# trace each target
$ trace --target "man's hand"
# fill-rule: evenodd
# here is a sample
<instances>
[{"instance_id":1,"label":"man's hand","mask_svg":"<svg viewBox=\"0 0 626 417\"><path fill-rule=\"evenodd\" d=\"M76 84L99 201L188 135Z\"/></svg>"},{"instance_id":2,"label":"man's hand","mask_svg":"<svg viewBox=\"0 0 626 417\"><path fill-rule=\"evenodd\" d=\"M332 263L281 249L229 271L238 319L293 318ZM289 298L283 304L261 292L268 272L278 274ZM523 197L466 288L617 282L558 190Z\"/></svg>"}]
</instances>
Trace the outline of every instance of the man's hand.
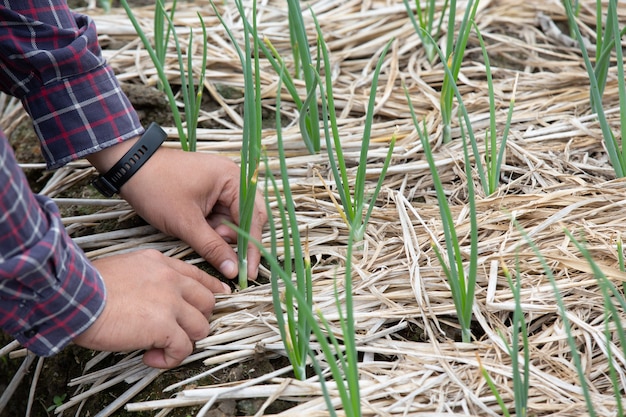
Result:
<instances>
[{"instance_id":1,"label":"man's hand","mask_svg":"<svg viewBox=\"0 0 626 417\"><path fill-rule=\"evenodd\" d=\"M237 277L237 256L230 244L236 241L237 235L224 221L238 224L240 171L237 165L227 158L209 154L185 152L179 150L160 148L121 189L121 194L145 220L160 230L183 240L228 278ZM117 161L132 142L126 142L92 155L89 159L102 173ZM250 233L253 238L260 241L263 227L267 220L267 216L262 196L257 194ZM248 278L253 279L257 277L261 251L252 243L248 246Z\"/></svg>"},{"instance_id":2,"label":"man's hand","mask_svg":"<svg viewBox=\"0 0 626 417\"><path fill-rule=\"evenodd\" d=\"M127 254L110 256L92 262L103 277L107 293L107 300L104 310L92 326L73 340L76 344L90 349L106 351L126 351L138 349L146 349L143 359L148 366L159 368L171 368L180 364L193 350L193 342L206 337L209 332L208 318L215 305L214 293L225 293L230 291L228 286L197 268L182 261L167 257L155 250L142 250Z\"/></svg>"}]
</instances>

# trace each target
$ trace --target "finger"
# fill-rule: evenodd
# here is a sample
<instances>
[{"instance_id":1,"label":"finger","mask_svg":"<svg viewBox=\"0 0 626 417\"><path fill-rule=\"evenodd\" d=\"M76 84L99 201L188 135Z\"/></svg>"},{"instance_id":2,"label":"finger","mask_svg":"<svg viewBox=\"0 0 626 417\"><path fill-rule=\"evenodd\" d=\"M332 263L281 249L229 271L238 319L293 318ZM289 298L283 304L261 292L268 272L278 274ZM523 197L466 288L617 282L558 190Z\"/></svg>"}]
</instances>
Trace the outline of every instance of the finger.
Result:
<instances>
[{"instance_id":1,"label":"finger","mask_svg":"<svg viewBox=\"0 0 626 417\"><path fill-rule=\"evenodd\" d=\"M191 341L196 341L204 338L209 334L210 328L209 322L205 313L200 311L190 304L183 304L179 311L180 313L177 318L177 321L179 325L185 332Z\"/></svg>"},{"instance_id":2,"label":"finger","mask_svg":"<svg viewBox=\"0 0 626 417\"><path fill-rule=\"evenodd\" d=\"M216 233L221 236L223 240L230 244L236 243L237 239L237 232L231 227L222 223L220 223L214 226L213 226Z\"/></svg>"},{"instance_id":3,"label":"finger","mask_svg":"<svg viewBox=\"0 0 626 417\"><path fill-rule=\"evenodd\" d=\"M187 237L187 243L201 256L228 278L234 278L237 274L237 256L233 249L206 221L204 217L200 217L199 221L193 222L189 225L194 229L187 231L186 235Z\"/></svg>"},{"instance_id":4,"label":"finger","mask_svg":"<svg viewBox=\"0 0 626 417\"><path fill-rule=\"evenodd\" d=\"M231 291L230 287L225 283L205 272L195 266L174 258L165 257L165 261L170 267L183 276L188 277L201 284L204 288L208 289L211 293L230 293ZM211 297L213 294L204 293L203 297ZM190 293L198 292L198 288L194 288Z\"/></svg>"},{"instance_id":5,"label":"finger","mask_svg":"<svg viewBox=\"0 0 626 417\"><path fill-rule=\"evenodd\" d=\"M181 284L181 296L187 303L197 311L199 311L205 318L210 316L215 306L215 297L212 291L200 282L192 279L187 279L185 283ZM220 285L227 285L224 283L220 282ZM195 340L193 336L191 340Z\"/></svg>"},{"instance_id":6,"label":"finger","mask_svg":"<svg viewBox=\"0 0 626 417\"><path fill-rule=\"evenodd\" d=\"M166 335L160 342L155 343L154 347L146 351L143 356L143 362L148 366L163 369L169 369L177 366L193 352L193 342L187 336L181 327L177 327L176 331Z\"/></svg>"}]
</instances>

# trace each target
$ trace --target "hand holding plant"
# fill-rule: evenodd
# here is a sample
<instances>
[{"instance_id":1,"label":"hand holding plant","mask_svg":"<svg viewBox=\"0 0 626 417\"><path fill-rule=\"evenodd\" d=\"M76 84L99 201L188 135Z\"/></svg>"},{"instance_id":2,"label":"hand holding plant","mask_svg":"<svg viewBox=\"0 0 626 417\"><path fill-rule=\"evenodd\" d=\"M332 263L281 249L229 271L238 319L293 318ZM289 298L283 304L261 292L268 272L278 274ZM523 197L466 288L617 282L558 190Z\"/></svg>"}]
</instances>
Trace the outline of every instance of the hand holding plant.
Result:
<instances>
[{"instance_id":1,"label":"hand holding plant","mask_svg":"<svg viewBox=\"0 0 626 417\"><path fill-rule=\"evenodd\" d=\"M228 158L209 154L184 152L180 150L161 148L154 155L125 185L122 190L122 195L144 219L164 232L177 237L183 240L228 278L234 278L237 274L237 255L230 245L237 240L237 236L224 222L239 224L239 198L240 176L239 167ZM257 194L254 200L250 234L256 239L261 239L262 230L267 218L262 196ZM259 250L253 245L249 246L247 274L250 278L256 277L260 258Z\"/></svg>"}]
</instances>

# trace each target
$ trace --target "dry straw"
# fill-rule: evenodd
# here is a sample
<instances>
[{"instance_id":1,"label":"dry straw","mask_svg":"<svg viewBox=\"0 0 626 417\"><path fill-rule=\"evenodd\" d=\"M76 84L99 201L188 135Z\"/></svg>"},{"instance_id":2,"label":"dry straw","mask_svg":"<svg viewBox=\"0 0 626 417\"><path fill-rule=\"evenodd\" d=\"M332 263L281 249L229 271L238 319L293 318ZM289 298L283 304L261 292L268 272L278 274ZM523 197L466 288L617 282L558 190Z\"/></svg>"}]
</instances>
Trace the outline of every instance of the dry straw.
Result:
<instances>
[{"instance_id":1,"label":"dry straw","mask_svg":"<svg viewBox=\"0 0 626 417\"><path fill-rule=\"evenodd\" d=\"M353 296L357 351L361 354L360 380L363 415L500 415L500 406L481 373L481 365L499 388L502 402L514 411L512 360L500 334L509 334L516 303L502 268L520 272L519 299L528 331L529 363L528 415L579 416L586 407L551 284L537 256L529 247L510 219L514 217L542 253L558 287L597 415L612 415L616 407L609 361L613 361L618 380L626 381L626 362L617 338L606 339L604 299L591 268L563 229L585 238L586 246L604 275L616 285L626 281L626 274L620 270L616 244L626 230L625 180L616 180L603 147L602 131L590 112L588 80L577 45L560 29L567 16L560 2L481 0L476 20L491 60L498 128L503 128L516 79L515 106L498 191L489 197L477 197L478 251L473 333L478 340L461 344L450 290L430 241L444 241L433 183L400 86L406 83L419 119L425 119L435 159L449 202L462 250L467 252L470 227L467 197L467 179L458 125L451 128L452 142L443 146L438 92L445 74L440 64L429 64L401 0L322 0L311 2L332 56L335 101L345 160L353 162L348 174L355 175L363 121L376 60L390 36L395 38L380 75L368 165L368 187L375 186L393 132L398 135L393 159L361 244L353 253ZM121 355L114 366L101 368L98 354L83 375L75 378L65 415L75 415L78 404L119 383L129 390L99 415L114 415L117 408L145 409L163 417L171 407L206 404L241 394L263 397L267 404L278 398L295 402L285 415L326 415L319 385L315 380L297 381L288 378L289 368L226 386L212 385L208 372L225 364L252 363L260 354L283 355L269 283L219 298L212 319L212 334L197 344L197 351L186 361L207 367L163 393L160 400L148 401L133 396L163 374L143 367L136 354ZM296 108L285 90L277 92L277 75L268 62L261 62L262 107L273 113L276 93L282 96L280 112L287 123L283 131L289 180L301 233L308 229L314 299L336 337L342 334L335 308L334 277L342 275L349 233L324 185L332 184L328 162L323 155L309 155L299 133ZM243 79L237 55L207 1L179 4L174 24L190 26L199 34L197 11L203 14L209 41L206 88L218 107L200 112L197 149L201 152L221 153L238 161L243 121L237 116L243 100L220 94L226 88L243 89ZM104 16L94 11L106 57L123 81L157 86L157 74L119 8ZM186 245L150 229L140 228L79 238L90 257L144 247L156 247L169 255L199 262ZM471 35L458 82L477 139L490 127L488 91L479 42ZM286 2L266 0L258 3L258 29L285 58L291 53ZM605 111L614 132L619 122L616 74L610 71L605 91ZM86 165L73 164L62 181L57 176L45 192L63 198L64 181L77 181ZM275 132L267 127L261 134L271 169L278 171ZM241 37L241 22L231 2L219 3L218 7L236 35ZM18 113L14 102L2 100L1 124L12 130ZM80 233L99 219L89 215L65 220L72 233ZM593 27L595 3L582 2L580 16L583 26ZM128 216L127 205L101 207L101 216ZM170 49L167 74L173 84L178 80L174 51ZM148 33L153 9L134 9ZM14 345L4 353L10 361L27 360ZM168 127L171 148L178 146L176 129ZM306 12L303 19L313 37L316 30ZM618 8L620 25L626 24L626 9ZM582 30L593 44L594 30ZM304 93L304 83L296 80L295 87ZM340 399L329 384L337 408ZM264 234L263 243L269 246L269 234Z\"/></svg>"}]
</instances>

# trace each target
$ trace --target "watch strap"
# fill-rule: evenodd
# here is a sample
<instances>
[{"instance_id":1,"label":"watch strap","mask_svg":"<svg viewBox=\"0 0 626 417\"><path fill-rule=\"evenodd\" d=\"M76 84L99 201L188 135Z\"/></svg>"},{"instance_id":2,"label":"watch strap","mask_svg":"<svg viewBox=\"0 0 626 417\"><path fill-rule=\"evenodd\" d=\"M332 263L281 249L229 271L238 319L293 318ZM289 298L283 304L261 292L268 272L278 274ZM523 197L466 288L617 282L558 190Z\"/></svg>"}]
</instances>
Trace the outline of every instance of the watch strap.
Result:
<instances>
[{"instance_id":1,"label":"watch strap","mask_svg":"<svg viewBox=\"0 0 626 417\"><path fill-rule=\"evenodd\" d=\"M166 132L157 124L153 122L146 130L139 140L133 146L112 168L92 181L92 184L99 192L107 197L112 197L114 194L119 193L120 189L156 151L167 137Z\"/></svg>"}]
</instances>

